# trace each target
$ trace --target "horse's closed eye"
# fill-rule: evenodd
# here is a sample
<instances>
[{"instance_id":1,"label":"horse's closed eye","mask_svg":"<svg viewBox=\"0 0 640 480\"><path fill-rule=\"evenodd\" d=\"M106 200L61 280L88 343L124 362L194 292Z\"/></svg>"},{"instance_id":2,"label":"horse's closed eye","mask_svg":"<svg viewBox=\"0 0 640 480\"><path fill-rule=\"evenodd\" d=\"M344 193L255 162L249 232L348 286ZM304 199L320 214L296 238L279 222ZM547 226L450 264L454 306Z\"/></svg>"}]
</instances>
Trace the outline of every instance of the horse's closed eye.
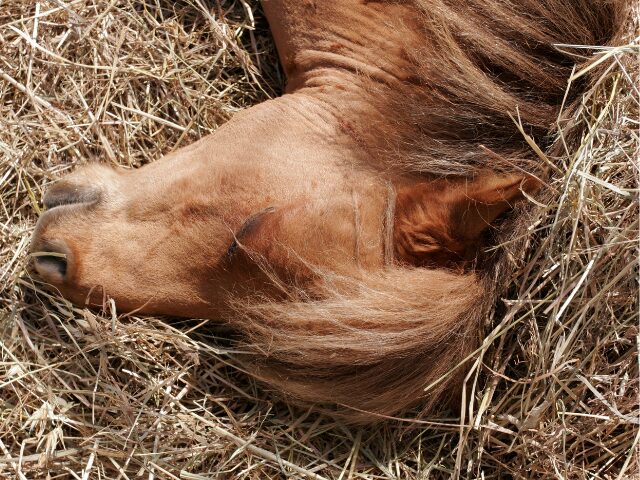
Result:
<instances>
[{"instance_id":1,"label":"horse's closed eye","mask_svg":"<svg viewBox=\"0 0 640 480\"><path fill-rule=\"evenodd\" d=\"M257 213L252 215L248 218L244 222L234 235L231 243L227 249L226 255L227 259L232 260L243 240L249 235L253 234L260 226L266 215L275 212L275 207L269 207Z\"/></svg>"}]
</instances>

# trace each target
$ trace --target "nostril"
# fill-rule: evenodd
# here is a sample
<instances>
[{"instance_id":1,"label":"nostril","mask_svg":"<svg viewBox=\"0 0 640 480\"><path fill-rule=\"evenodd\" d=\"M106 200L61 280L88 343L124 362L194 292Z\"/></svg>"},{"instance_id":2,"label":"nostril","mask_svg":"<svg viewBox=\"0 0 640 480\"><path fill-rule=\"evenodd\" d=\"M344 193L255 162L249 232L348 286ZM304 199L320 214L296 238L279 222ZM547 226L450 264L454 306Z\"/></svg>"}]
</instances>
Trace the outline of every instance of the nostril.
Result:
<instances>
[{"instance_id":1,"label":"nostril","mask_svg":"<svg viewBox=\"0 0 640 480\"><path fill-rule=\"evenodd\" d=\"M93 187L74 185L66 183L56 183L46 194L43 201L45 208L50 209L63 205L82 204L87 204L96 202L99 198L99 191Z\"/></svg>"},{"instance_id":2,"label":"nostril","mask_svg":"<svg viewBox=\"0 0 640 480\"><path fill-rule=\"evenodd\" d=\"M67 276L70 259L70 250L61 242L48 243L32 253L34 260L34 265L37 272L47 281L51 283L58 284L63 283Z\"/></svg>"},{"instance_id":3,"label":"nostril","mask_svg":"<svg viewBox=\"0 0 640 480\"><path fill-rule=\"evenodd\" d=\"M62 281L66 275L67 269L67 261L64 256L44 255L35 256L35 265L36 269L40 275L46 278L55 278L55 280Z\"/></svg>"}]
</instances>

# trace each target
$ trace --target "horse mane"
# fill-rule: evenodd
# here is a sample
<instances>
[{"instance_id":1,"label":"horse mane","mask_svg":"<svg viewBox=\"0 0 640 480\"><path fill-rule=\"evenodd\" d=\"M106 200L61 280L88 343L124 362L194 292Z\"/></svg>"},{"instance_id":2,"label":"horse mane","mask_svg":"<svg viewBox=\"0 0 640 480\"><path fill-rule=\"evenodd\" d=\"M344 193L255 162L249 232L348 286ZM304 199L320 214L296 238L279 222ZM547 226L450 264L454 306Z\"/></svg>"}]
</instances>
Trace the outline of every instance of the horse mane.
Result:
<instances>
[{"instance_id":1,"label":"horse mane","mask_svg":"<svg viewBox=\"0 0 640 480\"><path fill-rule=\"evenodd\" d=\"M546 171L518 127L545 150L553 143L554 126L563 105L568 112L590 85L586 76L564 96L572 70L591 62L583 50L571 49L571 45L609 45L619 41L629 8L629 0L415 0L410 2L419 14L424 43L406 50L414 68L408 90L398 91L371 84L379 111L389 112L387 124L370 127L371 135L362 143L374 145L374 154L390 168L417 176L437 177L452 176L471 178L483 172L527 172L544 177ZM466 273L392 265L379 274L364 273L358 278L341 278L326 272L318 272L323 284L312 294L295 285L282 285L286 300L272 301L260 298L237 304L231 323L246 336L246 347L254 353L246 366L257 378L281 390L290 399L327 407L353 422L372 418L370 414L386 417L418 403L424 412L438 406L462 384L464 369L458 368L479 344L482 325L513 268L510 262L524 246L527 206L517 206L494 233L489 244L492 248L475 270Z\"/></svg>"},{"instance_id":2,"label":"horse mane","mask_svg":"<svg viewBox=\"0 0 640 480\"><path fill-rule=\"evenodd\" d=\"M567 82L575 66L579 69L589 62L588 51L570 47L584 45L608 45L621 35L630 2L626 0L577 0L568 2L560 0L464 0L413 0L412 4L420 13L424 43L407 51L414 67L412 74L413 87L401 92L390 91L377 97L381 99L380 108L394 116L386 147L381 152L395 167L418 174L472 176L483 170L508 172L523 171L542 174L542 166L524 137L516 128L516 121L544 150L553 140L552 132L562 103L568 111L589 84L585 77L573 85L566 99Z\"/></svg>"}]
</instances>

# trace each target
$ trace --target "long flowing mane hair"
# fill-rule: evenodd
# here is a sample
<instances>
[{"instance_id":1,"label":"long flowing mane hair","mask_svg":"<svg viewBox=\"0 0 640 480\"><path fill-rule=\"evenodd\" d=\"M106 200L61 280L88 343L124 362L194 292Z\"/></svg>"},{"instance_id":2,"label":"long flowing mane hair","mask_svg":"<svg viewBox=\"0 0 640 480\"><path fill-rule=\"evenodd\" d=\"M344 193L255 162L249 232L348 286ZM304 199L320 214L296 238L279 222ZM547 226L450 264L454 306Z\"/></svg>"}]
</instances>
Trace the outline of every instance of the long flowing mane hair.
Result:
<instances>
[{"instance_id":1,"label":"long flowing mane hair","mask_svg":"<svg viewBox=\"0 0 640 480\"><path fill-rule=\"evenodd\" d=\"M527 238L526 229L529 206L516 206L494 231L478 264L472 271L464 272L391 265L383 272L349 279L318 270L323 279L321 292L310 293L271 274L284 293L285 300L274 301L258 298L236 304L230 323L243 334L251 356L245 363L255 376L295 400L320 405L356 422L373 415L389 416L417 404L423 412L448 403L463 382L465 361L480 343L483 323L502 291ZM376 151L390 166L417 176L435 177L450 176L471 178L486 170L508 173L525 171L544 179L546 166L531 146L532 141L547 152L552 146L554 129L561 110L569 112L590 83L585 76L566 93L572 71L592 61L589 50L575 49L572 45L616 45L630 8L629 0L416 0L410 2L419 18L424 43L407 51L414 67L411 94L383 91L377 98L391 120L373 135L387 139Z\"/></svg>"}]
</instances>

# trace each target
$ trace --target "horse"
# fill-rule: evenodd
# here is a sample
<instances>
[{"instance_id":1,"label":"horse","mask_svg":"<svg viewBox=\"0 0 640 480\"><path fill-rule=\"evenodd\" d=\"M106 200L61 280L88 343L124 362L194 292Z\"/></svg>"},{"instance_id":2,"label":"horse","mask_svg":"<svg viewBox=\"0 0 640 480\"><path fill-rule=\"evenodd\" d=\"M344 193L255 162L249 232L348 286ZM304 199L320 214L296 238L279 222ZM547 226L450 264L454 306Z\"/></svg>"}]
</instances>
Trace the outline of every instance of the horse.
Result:
<instances>
[{"instance_id":1,"label":"horse","mask_svg":"<svg viewBox=\"0 0 640 480\"><path fill-rule=\"evenodd\" d=\"M248 372L291 402L312 404L356 423L389 417L416 406L420 415L451 404L463 385L465 363L481 340L482 326L512 270L526 238L530 199L544 192L547 167L530 145L551 146L553 126L563 106L569 111L587 85L576 85L565 95L571 70L589 61L567 45L606 45L616 40L628 8L626 0L458 0L262 0L262 5L287 79L284 94L239 113L211 135L136 170L114 169L101 164L87 165L55 183L44 196L45 212L39 217L32 241L35 269L47 284L78 305L99 307L107 296L122 310L148 314L215 319L230 324L251 356L243 363Z\"/></svg>"}]
</instances>

